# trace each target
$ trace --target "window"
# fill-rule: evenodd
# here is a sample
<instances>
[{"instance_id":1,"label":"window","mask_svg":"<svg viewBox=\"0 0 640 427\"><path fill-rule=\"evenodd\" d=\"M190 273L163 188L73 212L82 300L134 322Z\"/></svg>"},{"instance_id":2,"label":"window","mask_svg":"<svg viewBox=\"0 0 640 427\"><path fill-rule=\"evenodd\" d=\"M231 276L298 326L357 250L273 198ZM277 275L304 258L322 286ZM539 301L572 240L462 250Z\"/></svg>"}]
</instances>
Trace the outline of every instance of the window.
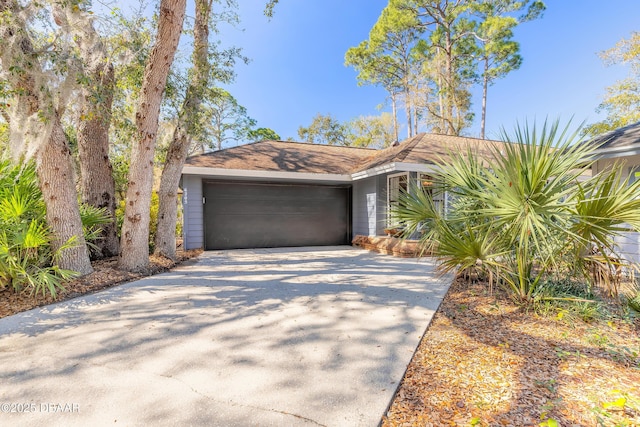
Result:
<instances>
[{"instance_id":1,"label":"window","mask_svg":"<svg viewBox=\"0 0 640 427\"><path fill-rule=\"evenodd\" d=\"M387 177L387 190L388 204L387 215L387 225L390 226L394 225L391 215L394 206L398 206L401 194L408 192L408 184L409 178L408 174L399 174Z\"/></svg>"},{"instance_id":2,"label":"window","mask_svg":"<svg viewBox=\"0 0 640 427\"><path fill-rule=\"evenodd\" d=\"M446 210L446 194L441 191L435 191L433 178L429 175L420 173L419 176L419 184L421 189L425 192L433 199L434 205L437 211L443 215Z\"/></svg>"}]
</instances>

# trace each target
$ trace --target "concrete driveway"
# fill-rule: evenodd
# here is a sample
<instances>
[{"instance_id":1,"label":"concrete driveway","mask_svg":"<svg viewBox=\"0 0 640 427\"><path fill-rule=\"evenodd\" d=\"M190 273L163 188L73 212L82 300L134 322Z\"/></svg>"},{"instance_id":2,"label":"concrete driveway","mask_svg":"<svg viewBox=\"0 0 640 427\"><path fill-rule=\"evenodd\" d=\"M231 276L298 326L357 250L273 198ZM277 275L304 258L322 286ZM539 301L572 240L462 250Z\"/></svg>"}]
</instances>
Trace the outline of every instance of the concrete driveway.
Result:
<instances>
[{"instance_id":1,"label":"concrete driveway","mask_svg":"<svg viewBox=\"0 0 640 427\"><path fill-rule=\"evenodd\" d=\"M385 411L422 336L451 281L451 276L438 277L430 260L400 259L348 247L207 251L196 262L169 272L47 307L0 319L0 425L25 426L166 426L377 426Z\"/></svg>"}]
</instances>

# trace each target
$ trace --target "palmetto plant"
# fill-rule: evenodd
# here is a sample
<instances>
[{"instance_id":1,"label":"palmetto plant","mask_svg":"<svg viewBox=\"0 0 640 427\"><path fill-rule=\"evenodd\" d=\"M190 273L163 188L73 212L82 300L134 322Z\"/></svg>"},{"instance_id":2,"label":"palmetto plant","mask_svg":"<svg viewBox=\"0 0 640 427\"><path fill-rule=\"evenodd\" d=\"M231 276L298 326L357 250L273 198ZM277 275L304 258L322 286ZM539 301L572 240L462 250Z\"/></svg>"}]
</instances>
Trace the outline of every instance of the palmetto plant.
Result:
<instances>
[{"instance_id":1,"label":"palmetto plant","mask_svg":"<svg viewBox=\"0 0 640 427\"><path fill-rule=\"evenodd\" d=\"M111 218L106 208L100 208L84 203L80 203L80 214L82 222L85 241L88 246L97 252L101 249L92 242L94 242L102 237L102 226L109 223Z\"/></svg>"},{"instance_id":2,"label":"palmetto plant","mask_svg":"<svg viewBox=\"0 0 640 427\"><path fill-rule=\"evenodd\" d=\"M573 232L580 237L575 243L577 266L592 276L594 282L604 286L611 296L618 296L619 272L626 266L622 259L617 255L614 238L629 230L640 230L640 181L629 183L630 177L620 178L624 175L622 165L618 164L605 173L599 174L592 179L578 186L576 193L575 214L577 218L573 225Z\"/></svg>"},{"instance_id":3,"label":"palmetto plant","mask_svg":"<svg viewBox=\"0 0 640 427\"><path fill-rule=\"evenodd\" d=\"M1 161L0 166L0 287L12 286L17 292L28 287L35 292L50 293L55 296L58 289L63 281L73 276L73 272L60 269L53 265L55 256L49 244L51 238L45 219L45 207L37 184L34 167L30 165L22 167L13 165L8 161Z\"/></svg>"},{"instance_id":4,"label":"palmetto plant","mask_svg":"<svg viewBox=\"0 0 640 427\"><path fill-rule=\"evenodd\" d=\"M437 188L447 192L451 201L447 214L436 211L430 196L415 189L404 194L393 216L404 225L408 233L422 230L422 238L446 270L473 269L494 277L512 290L517 299L523 302L532 300L540 283L552 273L567 268L566 262L577 265L595 251L610 261L616 258L613 236L629 228L640 229L639 211L640 203L636 198L640 187L637 183L631 184L620 178L621 168L614 168L592 178L586 177L594 147L576 143L578 132L568 133L569 125L561 129L557 121L551 124L517 127L513 134L503 133L503 143L492 145L489 156L480 157L471 149L461 153L451 153L447 160L440 160L433 176Z\"/></svg>"},{"instance_id":5,"label":"palmetto plant","mask_svg":"<svg viewBox=\"0 0 640 427\"><path fill-rule=\"evenodd\" d=\"M45 219L45 206L37 182L34 165L30 164L26 165L15 165L5 160L0 160L0 288L13 287L17 292L27 288L36 293L49 294L55 297L63 282L75 276L74 272L61 269L56 266L57 253L53 252L50 245L51 235ZM83 217L85 221L85 232L90 239L101 224L105 223L108 218L104 210L85 208ZM60 250L76 244L71 239Z\"/></svg>"}]
</instances>

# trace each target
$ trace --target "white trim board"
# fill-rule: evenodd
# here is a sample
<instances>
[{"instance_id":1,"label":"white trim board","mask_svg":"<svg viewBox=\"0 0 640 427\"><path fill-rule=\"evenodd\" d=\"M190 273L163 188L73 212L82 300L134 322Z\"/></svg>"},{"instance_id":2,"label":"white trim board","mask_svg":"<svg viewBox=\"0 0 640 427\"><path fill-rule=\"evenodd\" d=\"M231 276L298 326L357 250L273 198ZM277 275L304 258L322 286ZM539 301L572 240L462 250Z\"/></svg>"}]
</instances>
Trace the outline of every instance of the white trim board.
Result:
<instances>
[{"instance_id":1,"label":"white trim board","mask_svg":"<svg viewBox=\"0 0 640 427\"><path fill-rule=\"evenodd\" d=\"M352 181L351 175L331 174L322 174L293 172L271 171L249 170L228 169L203 167L185 166L182 172L183 175L196 175L204 177L211 177L247 179L295 180L308 181L341 182L345 183Z\"/></svg>"},{"instance_id":2,"label":"white trim board","mask_svg":"<svg viewBox=\"0 0 640 427\"><path fill-rule=\"evenodd\" d=\"M434 165L399 162L393 162L363 171L357 172L351 175L354 181L392 172L418 172L429 173L435 171L438 167Z\"/></svg>"}]
</instances>

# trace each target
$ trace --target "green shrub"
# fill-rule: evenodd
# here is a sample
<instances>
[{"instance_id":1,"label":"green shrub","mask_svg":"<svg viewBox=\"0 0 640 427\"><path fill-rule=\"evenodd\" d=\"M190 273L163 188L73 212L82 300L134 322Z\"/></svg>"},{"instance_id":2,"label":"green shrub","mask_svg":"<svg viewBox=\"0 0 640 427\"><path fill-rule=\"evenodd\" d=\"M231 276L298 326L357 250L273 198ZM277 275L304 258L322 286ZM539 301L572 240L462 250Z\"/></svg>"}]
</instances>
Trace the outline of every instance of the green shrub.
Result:
<instances>
[{"instance_id":1,"label":"green shrub","mask_svg":"<svg viewBox=\"0 0 640 427\"><path fill-rule=\"evenodd\" d=\"M86 244L91 248L99 252L101 250L93 243L102 238L102 230L101 226L111 222L111 216L106 208L98 208L88 204L80 203L80 214L83 227L83 231Z\"/></svg>"},{"instance_id":2,"label":"green shrub","mask_svg":"<svg viewBox=\"0 0 640 427\"><path fill-rule=\"evenodd\" d=\"M564 318L571 319L579 319L587 323L597 320L601 320L609 317L606 308L585 285L577 280L546 280L540 283L533 295L533 308L539 315L548 316L556 316L560 319Z\"/></svg>"},{"instance_id":3,"label":"green shrub","mask_svg":"<svg viewBox=\"0 0 640 427\"><path fill-rule=\"evenodd\" d=\"M30 163L26 165L14 165L5 160L0 162L0 288L11 287L18 292L28 288L33 293L50 294L55 297L58 289L63 289L63 282L77 276L75 272L58 268L56 264L57 253L51 249L51 234L46 222L46 210L37 181L34 164ZM86 240L89 245L98 238L100 233L100 225L109 221L109 216L104 209L81 206L81 215ZM76 243L70 239L60 251Z\"/></svg>"},{"instance_id":4,"label":"green shrub","mask_svg":"<svg viewBox=\"0 0 640 427\"><path fill-rule=\"evenodd\" d=\"M2 158L5 153L8 153L9 139L9 128L7 123L0 121L0 158Z\"/></svg>"},{"instance_id":5,"label":"green shrub","mask_svg":"<svg viewBox=\"0 0 640 427\"><path fill-rule=\"evenodd\" d=\"M630 308L638 314L640 314L640 293L639 293L633 297L628 299L627 302L628 307Z\"/></svg>"},{"instance_id":6,"label":"green shrub","mask_svg":"<svg viewBox=\"0 0 640 427\"><path fill-rule=\"evenodd\" d=\"M34 164L23 166L14 166L8 161L1 161L0 166L0 288L9 286L18 291L28 288L37 293L56 295L57 289L62 287L62 282L74 276L74 272L58 268L55 264L56 253L52 251L50 244L51 236L45 220L45 206L37 183Z\"/></svg>"},{"instance_id":7,"label":"green shrub","mask_svg":"<svg viewBox=\"0 0 640 427\"><path fill-rule=\"evenodd\" d=\"M400 203L392 210L392 215L404 229L407 236L420 232L424 243L439 260L445 270L467 271L473 269L507 287L518 301L526 304L535 303L537 290L545 281L562 274L577 272L583 280L603 284L593 272L594 253L606 267L597 271L618 271L621 258L615 254L614 236L629 229L640 231L640 200L636 196L640 191L640 180L632 183L623 178L623 167L614 167L590 178L582 179L589 168L594 148L587 144L576 143L579 130L569 134L568 125L561 130L557 122L550 125L545 122L542 128L518 127L513 135L503 134L504 143L491 146L489 155L481 159L471 146L466 152L453 152L437 162L437 168L431 174L434 181L433 195L414 188L400 196ZM444 214L436 209L432 197L442 191L448 192L450 209ZM583 312L585 319L591 315L592 309L585 305ZM617 286L615 281L606 280L607 286ZM618 294L614 288L610 293Z\"/></svg>"}]
</instances>

